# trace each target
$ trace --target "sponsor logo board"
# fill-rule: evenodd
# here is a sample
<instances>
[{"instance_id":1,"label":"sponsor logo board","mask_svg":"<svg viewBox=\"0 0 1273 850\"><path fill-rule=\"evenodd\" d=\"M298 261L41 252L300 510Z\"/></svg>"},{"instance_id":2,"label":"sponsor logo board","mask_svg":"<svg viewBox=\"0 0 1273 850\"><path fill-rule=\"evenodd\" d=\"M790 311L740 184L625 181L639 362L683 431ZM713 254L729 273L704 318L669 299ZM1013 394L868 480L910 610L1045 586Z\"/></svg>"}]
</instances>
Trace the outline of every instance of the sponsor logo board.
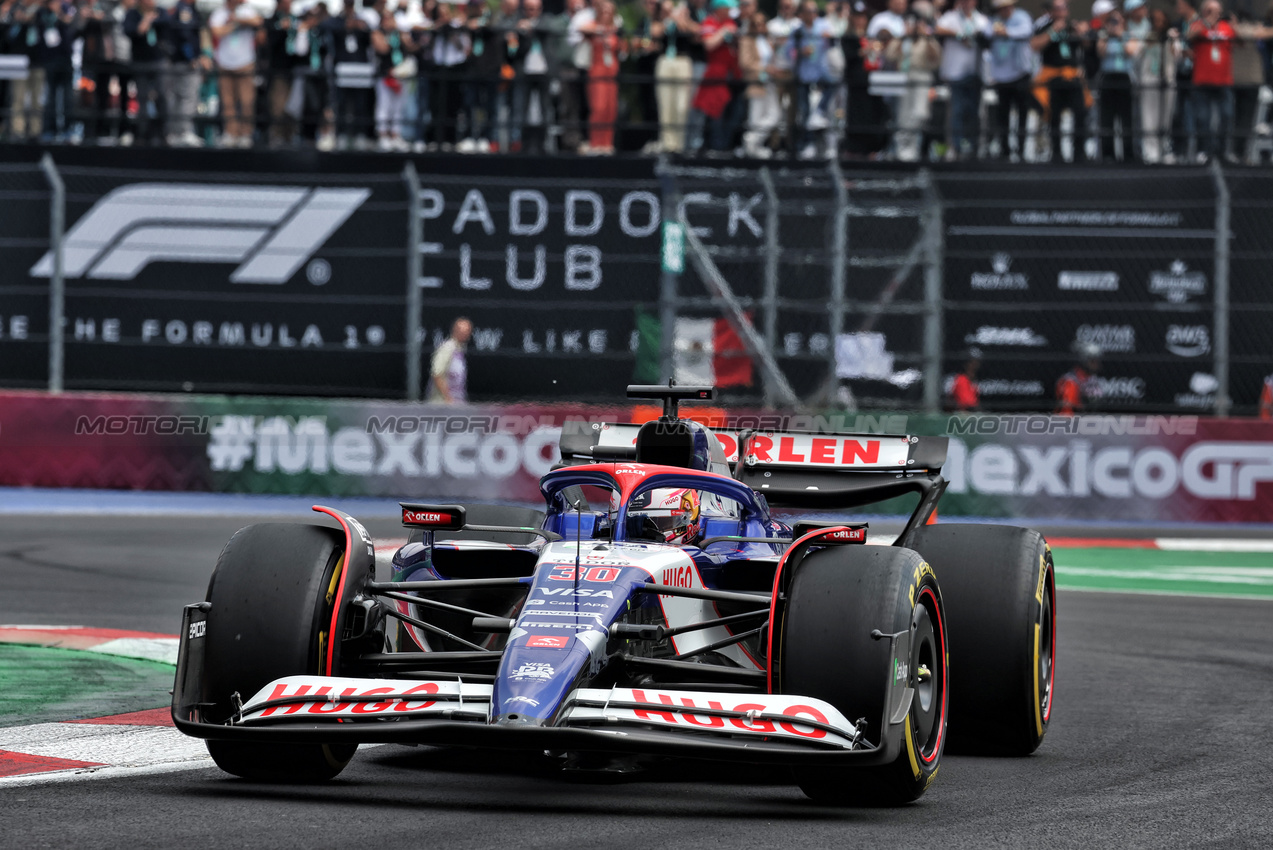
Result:
<instances>
[{"instance_id":1,"label":"sponsor logo board","mask_svg":"<svg viewBox=\"0 0 1273 850\"><path fill-rule=\"evenodd\" d=\"M966 335L965 342L970 345L985 346L1007 346L1042 347L1047 345L1047 339L1028 327L1010 327L980 326L975 333Z\"/></svg>"},{"instance_id":2,"label":"sponsor logo board","mask_svg":"<svg viewBox=\"0 0 1273 850\"><path fill-rule=\"evenodd\" d=\"M1155 271L1150 274L1149 289L1150 293L1164 297L1170 303L1183 303L1191 298L1206 295L1207 279L1204 273L1197 271L1190 271L1182 260L1174 260L1167 272Z\"/></svg>"},{"instance_id":3,"label":"sponsor logo board","mask_svg":"<svg viewBox=\"0 0 1273 850\"><path fill-rule=\"evenodd\" d=\"M1058 289L1065 291L1086 291L1111 292L1119 290L1120 279L1117 272L1107 271L1061 271L1058 276Z\"/></svg>"},{"instance_id":4,"label":"sponsor logo board","mask_svg":"<svg viewBox=\"0 0 1273 850\"><path fill-rule=\"evenodd\" d=\"M970 285L973 290L992 291L1002 291L1025 290L1029 288L1028 281L1028 276L1023 273L1011 271L1013 259L1008 253L998 252L992 256L991 261L992 272L974 272L971 277Z\"/></svg>"},{"instance_id":5,"label":"sponsor logo board","mask_svg":"<svg viewBox=\"0 0 1273 850\"><path fill-rule=\"evenodd\" d=\"M1075 344L1094 344L1100 349L1102 354L1111 353L1131 353L1136 351L1135 329L1130 325L1092 324L1083 324L1076 329Z\"/></svg>"},{"instance_id":6,"label":"sponsor logo board","mask_svg":"<svg viewBox=\"0 0 1273 850\"><path fill-rule=\"evenodd\" d=\"M1194 358L1211 352L1210 331L1206 325L1184 325L1170 324L1167 330L1165 342L1166 351L1181 357Z\"/></svg>"}]
</instances>

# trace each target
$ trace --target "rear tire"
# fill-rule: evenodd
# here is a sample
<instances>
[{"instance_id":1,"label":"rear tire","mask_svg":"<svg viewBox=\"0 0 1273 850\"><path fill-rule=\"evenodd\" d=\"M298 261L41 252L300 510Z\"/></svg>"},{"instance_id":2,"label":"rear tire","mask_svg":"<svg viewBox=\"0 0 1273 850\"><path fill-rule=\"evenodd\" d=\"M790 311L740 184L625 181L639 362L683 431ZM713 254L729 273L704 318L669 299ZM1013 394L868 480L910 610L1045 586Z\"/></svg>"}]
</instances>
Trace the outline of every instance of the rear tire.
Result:
<instances>
[{"instance_id":1,"label":"rear tire","mask_svg":"<svg viewBox=\"0 0 1273 850\"><path fill-rule=\"evenodd\" d=\"M272 680L291 675L323 674L334 593L344 562L344 537L341 532L320 526L297 524L257 524L242 529L233 536L219 557L209 588L204 692L215 705L206 714L214 722L224 722L233 712L232 694L237 693L244 702ZM356 752L357 744L259 744L254 742L207 740L208 751L221 770L246 779L279 782L312 782L329 780L342 771Z\"/></svg>"},{"instance_id":2,"label":"rear tire","mask_svg":"<svg viewBox=\"0 0 1273 850\"><path fill-rule=\"evenodd\" d=\"M782 627L779 691L827 700L851 720L866 718L865 739L874 743L883 741L881 726L888 682L893 674L890 641L871 638L873 629L889 634L911 631L911 655L908 685L917 690L904 727L903 752L890 764L865 768L796 768L796 783L812 800L831 805L899 805L917 800L935 779L945 742L948 681L944 606L932 569L913 551L888 547L837 546L814 551L798 564L790 586Z\"/></svg>"},{"instance_id":3,"label":"rear tire","mask_svg":"<svg viewBox=\"0 0 1273 850\"><path fill-rule=\"evenodd\" d=\"M1024 756L1038 749L1046 733L1052 709L1054 678L1055 628L1055 580L1051 552L1042 535L1032 529L1004 526L937 524L920 529L910 543L937 571L947 603L952 632L951 657L959 676L951 694L951 751L974 754Z\"/></svg>"}]
</instances>

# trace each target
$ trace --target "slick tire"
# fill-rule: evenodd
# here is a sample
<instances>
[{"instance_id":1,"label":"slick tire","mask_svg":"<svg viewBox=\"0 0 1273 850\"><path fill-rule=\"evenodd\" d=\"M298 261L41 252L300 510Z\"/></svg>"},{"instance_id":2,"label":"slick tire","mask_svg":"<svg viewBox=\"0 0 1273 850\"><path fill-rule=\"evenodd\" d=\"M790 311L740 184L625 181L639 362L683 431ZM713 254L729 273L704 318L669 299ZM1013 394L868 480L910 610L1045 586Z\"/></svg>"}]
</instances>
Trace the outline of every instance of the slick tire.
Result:
<instances>
[{"instance_id":1,"label":"slick tire","mask_svg":"<svg viewBox=\"0 0 1273 850\"><path fill-rule=\"evenodd\" d=\"M333 594L344 564L344 537L340 532L320 526L299 524L257 524L242 529L233 536L220 555L209 588L205 659L205 693L214 704L206 714L215 722L225 722L234 712L232 697L236 692L244 702L269 682L288 675L323 673ZM356 744L260 744L253 742L207 740L208 751L220 769L245 779L278 782L318 782L333 778L343 770L358 749Z\"/></svg>"},{"instance_id":2,"label":"slick tire","mask_svg":"<svg viewBox=\"0 0 1273 850\"><path fill-rule=\"evenodd\" d=\"M897 806L917 800L935 780L944 746L948 706L948 677L945 618L941 590L930 566L914 551L882 546L837 546L814 551L795 566L781 627L779 689L783 693L805 695L828 701L852 721L865 717L865 738L872 743L881 743L886 690L894 674L890 641L871 638L873 629L889 635L910 630L912 647L907 685L917 690L902 729L902 753L889 764L863 768L796 768L795 780L804 793L817 802L830 805Z\"/></svg>"},{"instance_id":3,"label":"slick tire","mask_svg":"<svg viewBox=\"0 0 1273 850\"><path fill-rule=\"evenodd\" d=\"M939 577L947 605L951 636L951 662L957 674L951 692L951 752L985 755L1025 756L1038 749L1047 731L1053 704L1056 612L1054 567L1049 546L1036 530L1005 526L938 524L921 528L910 544L930 562Z\"/></svg>"}]
</instances>

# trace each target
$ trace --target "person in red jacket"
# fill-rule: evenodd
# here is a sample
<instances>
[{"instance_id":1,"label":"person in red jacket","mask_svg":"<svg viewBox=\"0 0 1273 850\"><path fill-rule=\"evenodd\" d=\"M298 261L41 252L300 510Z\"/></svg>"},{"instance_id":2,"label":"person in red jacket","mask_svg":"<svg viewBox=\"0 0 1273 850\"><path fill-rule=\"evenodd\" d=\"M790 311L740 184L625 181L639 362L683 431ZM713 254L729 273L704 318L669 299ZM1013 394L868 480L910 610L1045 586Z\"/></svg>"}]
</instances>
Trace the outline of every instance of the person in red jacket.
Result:
<instances>
[{"instance_id":1,"label":"person in red jacket","mask_svg":"<svg viewBox=\"0 0 1273 850\"><path fill-rule=\"evenodd\" d=\"M1232 44L1237 34L1228 22L1221 19L1222 9L1219 0L1206 0L1201 7L1200 14L1190 25L1187 36L1194 58L1193 88L1192 95L1198 139L1198 160L1203 163L1210 157L1218 157L1224 154L1234 119ZM1218 129L1213 129L1213 120L1219 124Z\"/></svg>"},{"instance_id":2,"label":"person in red jacket","mask_svg":"<svg viewBox=\"0 0 1273 850\"><path fill-rule=\"evenodd\" d=\"M1086 343L1079 348L1082 361L1058 379L1056 386L1057 405L1055 411L1058 416L1073 416L1086 410L1086 398L1089 394L1088 384L1100 368L1100 349L1092 343Z\"/></svg>"},{"instance_id":3,"label":"person in red jacket","mask_svg":"<svg viewBox=\"0 0 1273 850\"><path fill-rule=\"evenodd\" d=\"M1266 421L1273 421L1273 374L1264 378L1263 385L1259 401L1259 419Z\"/></svg>"},{"instance_id":4,"label":"person in red jacket","mask_svg":"<svg viewBox=\"0 0 1273 850\"><path fill-rule=\"evenodd\" d=\"M952 404L955 411L976 411L979 407L979 393L976 377L981 363L979 351L973 348L962 372L955 376L950 392Z\"/></svg>"}]
</instances>

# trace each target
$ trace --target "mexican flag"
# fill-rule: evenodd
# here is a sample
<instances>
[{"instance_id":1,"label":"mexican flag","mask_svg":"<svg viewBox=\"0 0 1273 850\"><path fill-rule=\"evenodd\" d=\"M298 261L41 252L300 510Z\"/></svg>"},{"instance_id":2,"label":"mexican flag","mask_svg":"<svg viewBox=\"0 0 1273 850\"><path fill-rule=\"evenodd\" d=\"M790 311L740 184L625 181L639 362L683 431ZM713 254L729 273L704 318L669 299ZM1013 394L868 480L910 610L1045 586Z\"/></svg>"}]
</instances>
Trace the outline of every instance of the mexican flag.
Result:
<instances>
[{"instance_id":1,"label":"mexican flag","mask_svg":"<svg viewBox=\"0 0 1273 850\"><path fill-rule=\"evenodd\" d=\"M724 387L751 386L753 382L753 367L741 341L729 322L723 318L699 318L677 317L674 330L673 378L680 384ZM662 328L657 314L638 309L636 316L636 364L633 377L634 382L648 384L663 383L669 376L660 374L660 347Z\"/></svg>"}]
</instances>

